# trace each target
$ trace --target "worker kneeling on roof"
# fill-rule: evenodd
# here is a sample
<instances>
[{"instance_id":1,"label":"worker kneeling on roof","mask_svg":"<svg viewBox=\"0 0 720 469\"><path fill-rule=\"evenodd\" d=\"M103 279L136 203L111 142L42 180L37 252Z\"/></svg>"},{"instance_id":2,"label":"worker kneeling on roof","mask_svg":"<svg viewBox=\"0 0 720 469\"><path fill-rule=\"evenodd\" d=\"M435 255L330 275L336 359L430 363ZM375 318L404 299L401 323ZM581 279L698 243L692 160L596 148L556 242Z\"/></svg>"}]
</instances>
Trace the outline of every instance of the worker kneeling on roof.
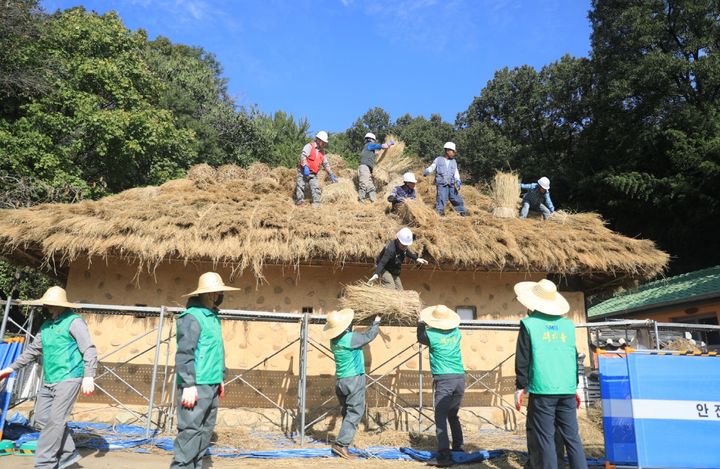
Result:
<instances>
[{"instance_id":1,"label":"worker kneeling on roof","mask_svg":"<svg viewBox=\"0 0 720 469\"><path fill-rule=\"evenodd\" d=\"M545 279L538 282L519 282L514 288L518 301L530 311L529 316L521 320L515 356L516 386L515 401L517 410L520 410L524 395L529 394L526 426L530 466L534 469L555 469L559 464L555 439L556 430L562 439L567 450L571 469L587 469L587 463L578 429L577 412L581 401L577 393L578 374L577 355L575 340L575 325L568 319L563 317L569 310L569 304L558 291L554 283Z\"/></svg>"},{"instance_id":2,"label":"worker kneeling on roof","mask_svg":"<svg viewBox=\"0 0 720 469\"><path fill-rule=\"evenodd\" d=\"M338 399L341 406L342 424L335 442L331 448L332 453L345 459L356 459L350 453L348 448L352 444L357 428L365 409L365 363L362 348L375 339L379 332L380 316L376 316L371 327L366 332L353 332L351 326L354 316L354 312L351 308L338 311L334 311L329 314L323 332L324 337L329 340L335 361L336 375L337 380L335 390Z\"/></svg>"},{"instance_id":3,"label":"worker kneeling on roof","mask_svg":"<svg viewBox=\"0 0 720 469\"><path fill-rule=\"evenodd\" d=\"M34 468L43 469L65 468L73 465L81 459L81 455L76 449L72 435L65 422L71 412L79 391L87 396L94 392L94 378L98 361L96 349L91 339L87 325L80 316L72 310L78 306L67 300L66 291L57 285L48 289L39 300L27 301L21 304L42 306L50 316L42 325L34 340L10 366L0 371L0 380L36 361L42 359L43 383L37 394L35 408L35 421L41 429L37 445Z\"/></svg>"},{"instance_id":4,"label":"worker kneeling on roof","mask_svg":"<svg viewBox=\"0 0 720 469\"><path fill-rule=\"evenodd\" d=\"M403 290L403 286L400 277L401 268L406 256L418 263L422 265L426 265L427 261L416 254L409 249L413 242L413 233L409 228L405 227L398 231L395 239L388 242L377 257L374 275L367 282L371 284L380 279L382 286L389 289Z\"/></svg>"},{"instance_id":5,"label":"worker kneeling on roof","mask_svg":"<svg viewBox=\"0 0 720 469\"><path fill-rule=\"evenodd\" d=\"M524 195L520 214L520 218L526 219L530 210L541 212L544 219L548 219L555 210L550 195L550 180L546 177L541 177L536 183L524 184L520 184L520 189L528 191Z\"/></svg>"},{"instance_id":6,"label":"worker kneeling on roof","mask_svg":"<svg viewBox=\"0 0 720 469\"><path fill-rule=\"evenodd\" d=\"M443 305L427 307L421 311L417 328L417 339L420 343L429 347L429 354L433 383L436 435L438 448L437 465L442 467L453 465L452 451L464 452L464 444L462 428L458 415L465 389L465 373L460 346L461 340L461 333L459 329L460 317L456 312ZM448 435L448 425L449 423L452 440L452 446Z\"/></svg>"},{"instance_id":7,"label":"worker kneeling on roof","mask_svg":"<svg viewBox=\"0 0 720 469\"><path fill-rule=\"evenodd\" d=\"M324 150L329 140L328 135L326 131L319 131L316 135L314 140L303 147L298 166L298 173L296 178L295 201L298 206L304 203L306 183L310 187L313 206L319 206L321 197L321 189L319 184L318 175L321 166L325 169L332 183L336 183L337 179L331 169Z\"/></svg>"},{"instance_id":8,"label":"worker kneeling on roof","mask_svg":"<svg viewBox=\"0 0 720 469\"><path fill-rule=\"evenodd\" d=\"M234 291L239 289L225 285L220 275L214 272L206 272L199 277L197 289L183 296L189 297L186 310L177 317L177 349L175 359L175 364L177 375L177 412L178 432L173 446L174 456L170 468L201 468L203 456L210 443L217 416L218 401L224 394L225 361L221 322L217 315L218 309L224 298L224 291Z\"/></svg>"},{"instance_id":9,"label":"worker kneeling on roof","mask_svg":"<svg viewBox=\"0 0 720 469\"><path fill-rule=\"evenodd\" d=\"M412 172L408 172L403 175L403 184L394 188L387 200L392 204L392 210L396 210L400 204L409 199L414 201L416 198L416 193L415 188L417 181L415 176Z\"/></svg>"}]
</instances>

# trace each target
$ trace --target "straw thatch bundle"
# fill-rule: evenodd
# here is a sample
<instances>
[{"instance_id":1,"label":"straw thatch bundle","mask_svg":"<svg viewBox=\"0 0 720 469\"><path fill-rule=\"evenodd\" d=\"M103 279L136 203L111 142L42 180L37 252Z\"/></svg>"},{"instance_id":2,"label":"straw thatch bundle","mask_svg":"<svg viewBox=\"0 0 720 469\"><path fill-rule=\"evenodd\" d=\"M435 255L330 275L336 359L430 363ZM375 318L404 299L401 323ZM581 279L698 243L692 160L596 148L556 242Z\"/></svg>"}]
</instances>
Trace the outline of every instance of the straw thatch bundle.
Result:
<instances>
[{"instance_id":1,"label":"straw thatch bundle","mask_svg":"<svg viewBox=\"0 0 720 469\"><path fill-rule=\"evenodd\" d=\"M418 314L423 307L418 293L410 290L400 291L377 286L371 286L361 283L353 285L346 286L339 303L341 308L352 308L355 312L355 322L360 323L370 321L377 315L382 315L384 323L396 325L413 325L417 323Z\"/></svg>"},{"instance_id":2,"label":"straw thatch bundle","mask_svg":"<svg viewBox=\"0 0 720 469\"><path fill-rule=\"evenodd\" d=\"M500 218L515 218L518 214L518 202L520 194L518 174L510 173L497 172L494 178L493 191L493 201L495 206L493 210L493 215Z\"/></svg>"},{"instance_id":3,"label":"straw thatch bundle","mask_svg":"<svg viewBox=\"0 0 720 469\"><path fill-rule=\"evenodd\" d=\"M404 173L417 168L419 163L416 159L412 158L405 154L405 144L393 136L386 137L386 143L393 139L396 143L393 146L381 151L379 156L377 157L375 166L373 172L373 179L378 193L388 186L391 190L390 183L399 177L401 178Z\"/></svg>"},{"instance_id":4,"label":"straw thatch bundle","mask_svg":"<svg viewBox=\"0 0 720 469\"><path fill-rule=\"evenodd\" d=\"M597 214L571 214L551 230L543 229L542 220L503 219L492 216L493 200L472 186L466 184L460 189L471 215L463 218L452 215L440 217L434 213L435 191L431 178L420 177L417 185L418 201L407 205L405 212L387 214L384 199L374 204L357 204L354 197L337 196L335 201L315 207L294 205L292 197L297 168L271 168L256 163L246 170L224 167L219 172L205 164L189 169L187 179L170 181L158 187L133 189L95 201L87 200L72 204L45 204L26 209L0 210L0 253L19 263L64 265L79 258L117 256L150 268L169 259L202 260L227 264L239 271L249 268L262 280L264 263L297 266L304 263L324 261L339 267L348 262L372 264L383 245L403 226L412 225L416 240L413 249L445 269L500 271L513 270L609 278L624 275L629 280L650 278L662 271L668 260L667 254L656 249L651 241L629 238L610 231ZM397 172L389 181L396 181L410 163L392 164ZM332 192L336 185L324 184L323 190ZM419 161L411 160L415 169L421 166ZM396 157L388 155L388 164Z\"/></svg>"},{"instance_id":5,"label":"straw thatch bundle","mask_svg":"<svg viewBox=\"0 0 720 469\"><path fill-rule=\"evenodd\" d=\"M326 203L349 203L358 200L358 194L352 179L344 178L339 178L337 183L324 185L322 189L321 202Z\"/></svg>"},{"instance_id":6,"label":"straw thatch bundle","mask_svg":"<svg viewBox=\"0 0 720 469\"><path fill-rule=\"evenodd\" d=\"M224 182L234 180L239 180L248 178L248 173L245 169L233 164L226 164L217 168L217 178L218 182Z\"/></svg>"}]
</instances>

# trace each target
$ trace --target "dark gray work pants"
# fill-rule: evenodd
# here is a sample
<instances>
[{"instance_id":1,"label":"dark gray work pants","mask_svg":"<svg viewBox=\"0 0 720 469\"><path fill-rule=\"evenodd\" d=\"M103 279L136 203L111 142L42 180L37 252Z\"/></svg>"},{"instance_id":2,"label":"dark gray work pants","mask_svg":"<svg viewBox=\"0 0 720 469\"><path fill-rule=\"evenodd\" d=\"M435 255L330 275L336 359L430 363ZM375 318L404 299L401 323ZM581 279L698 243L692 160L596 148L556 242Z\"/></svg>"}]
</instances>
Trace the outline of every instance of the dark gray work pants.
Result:
<instances>
[{"instance_id":1,"label":"dark gray work pants","mask_svg":"<svg viewBox=\"0 0 720 469\"><path fill-rule=\"evenodd\" d=\"M439 451L451 449L448 434L448 425L449 423L452 440L452 450L461 450L464 444L462 429L458 415L461 403L464 396L465 386L465 380L464 376L443 377L443 375L438 375L434 377L433 385L434 389L434 400L436 435Z\"/></svg>"},{"instance_id":2,"label":"dark gray work pants","mask_svg":"<svg viewBox=\"0 0 720 469\"><path fill-rule=\"evenodd\" d=\"M177 399L177 420L178 432L173 445L174 456L170 468L175 469L186 468L201 469L203 456L210 443L217 417L219 385L197 385L198 395L198 400L192 409L188 409L182 406L182 388L178 387L176 391Z\"/></svg>"},{"instance_id":3,"label":"dark gray work pants","mask_svg":"<svg viewBox=\"0 0 720 469\"><path fill-rule=\"evenodd\" d=\"M335 391L341 406L341 414L343 418L342 424L337 438L336 443L342 446L349 446L353 440L358 426L362 418L365 407L365 375L358 375L353 377L341 378L337 380Z\"/></svg>"},{"instance_id":4,"label":"dark gray work pants","mask_svg":"<svg viewBox=\"0 0 720 469\"><path fill-rule=\"evenodd\" d=\"M527 422L528 440L528 450L530 457L529 467L533 469L555 469L559 467L557 442L561 440L567 450L570 469L587 469L587 462L579 432L576 407L576 400L574 395L566 396L546 396L534 394L529 394Z\"/></svg>"}]
</instances>

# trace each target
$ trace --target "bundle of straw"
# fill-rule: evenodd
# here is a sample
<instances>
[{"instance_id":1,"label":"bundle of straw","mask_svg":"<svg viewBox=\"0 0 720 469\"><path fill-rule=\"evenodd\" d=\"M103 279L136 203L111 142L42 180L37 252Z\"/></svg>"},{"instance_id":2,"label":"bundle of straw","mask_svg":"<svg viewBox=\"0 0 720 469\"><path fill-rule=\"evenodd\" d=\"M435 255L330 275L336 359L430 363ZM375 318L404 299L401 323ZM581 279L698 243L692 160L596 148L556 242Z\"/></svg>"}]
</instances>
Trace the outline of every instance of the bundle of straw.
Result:
<instances>
[{"instance_id":1,"label":"bundle of straw","mask_svg":"<svg viewBox=\"0 0 720 469\"><path fill-rule=\"evenodd\" d=\"M247 178L247 171L239 166L232 164L226 164L217 168L217 176L218 182L224 182L234 180L243 180Z\"/></svg>"},{"instance_id":2,"label":"bundle of straw","mask_svg":"<svg viewBox=\"0 0 720 469\"><path fill-rule=\"evenodd\" d=\"M421 200L405 200L403 203L398 205L397 212L404 225L415 227L423 227L428 228L436 226L439 222L439 216L436 211L426 204Z\"/></svg>"},{"instance_id":3,"label":"bundle of straw","mask_svg":"<svg viewBox=\"0 0 720 469\"><path fill-rule=\"evenodd\" d=\"M340 308L352 308L355 313L355 322L359 323L371 321L377 315L382 315L383 323L395 325L413 325L417 323L418 314L422 308L422 304L419 295L416 291L406 290L401 291L375 286L369 286L363 283L345 286L344 296L340 300Z\"/></svg>"},{"instance_id":4,"label":"bundle of straw","mask_svg":"<svg viewBox=\"0 0 720 469\"><path fill-rule=\"evenodd\" d=\"M518 174L497 172L495 176L493 187L493 197L495 207L493 211L493 215L500 218L513 218L517 216L517 211L518 199L520 194Z\"/></svg>"},{"instance_id":5,"label":"bundle of straw","mask_svg":"<svg viewBox=\"0 0 720 469\"><path fill-rule=\"evenodd\" d=\"M359 196L351 179L340 177L337 183L324 185L322 189L321 200L322 203L346 203L356 201Z\"/></svg>"}]
</instances>

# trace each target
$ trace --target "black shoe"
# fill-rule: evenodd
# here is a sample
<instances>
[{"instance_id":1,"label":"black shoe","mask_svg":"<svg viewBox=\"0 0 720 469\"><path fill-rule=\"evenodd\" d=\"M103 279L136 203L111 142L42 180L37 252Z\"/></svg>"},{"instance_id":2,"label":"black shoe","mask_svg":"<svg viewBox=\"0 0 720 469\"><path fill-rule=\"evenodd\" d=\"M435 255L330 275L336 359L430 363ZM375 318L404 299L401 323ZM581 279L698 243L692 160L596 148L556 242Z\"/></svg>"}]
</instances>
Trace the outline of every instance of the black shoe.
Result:
<instances>
[{"instance_id":1,"label":"black shoe","mask_svg":"<svg viewBox=\"0 0 720 469\"><path fill-rule=\"evenodd\" d=\"M452 447L452 451L455 452L460 452L464 453L465 452L464 445L453 445Z\"/></svg>"},{"instance_id":2,"label":"black shoe","mask_svg":"<svg viewBox=\"0 0 720 469\"><path fill-rule=\"evenodd\" d=\"M446 449L447 450L441 450L438 454L436 458L437 463L437 467L448 467L453 466L454 462L452 458L452 454L450 450Z\"/></svg>"}]
</instances>

